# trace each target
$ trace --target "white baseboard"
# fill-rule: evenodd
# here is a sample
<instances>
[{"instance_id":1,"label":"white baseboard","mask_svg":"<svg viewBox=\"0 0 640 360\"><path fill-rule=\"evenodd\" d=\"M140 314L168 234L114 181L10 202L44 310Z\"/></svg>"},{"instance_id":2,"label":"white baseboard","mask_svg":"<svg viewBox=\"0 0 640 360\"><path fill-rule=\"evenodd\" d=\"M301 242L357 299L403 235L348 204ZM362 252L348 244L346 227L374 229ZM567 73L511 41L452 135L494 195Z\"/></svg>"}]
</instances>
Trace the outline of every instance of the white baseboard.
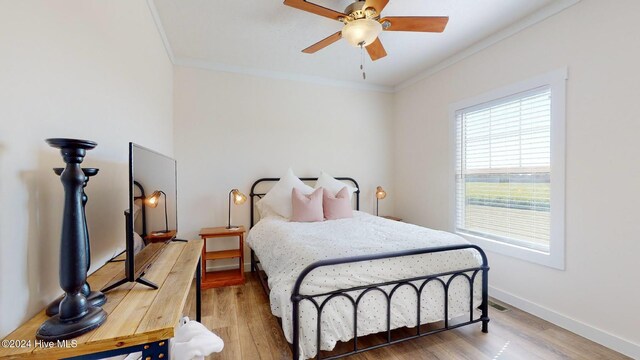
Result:
<instances>
[{"instance_id":1,"label":"white baseboard","mask_svg":"<svg viewBox=\"0 0 640 360\"><path fill-rule=\"evenodd\" d=\"M624 339L589 325L556 312L550 309L502 290L490 286L489 294L496 299L511 305L579 335L635 359L640 359L640 345Z\"/></svg>"},{"instance_id":2,"label":"white baseboard","mask_svg":"<svg viewBox=\"0 0 640 360\"><path fill-rule=\"evenodd\" d=\"M609 348L621 353L634 359L640 359L640 345L589 325L577 320L570 318L555 311L497 288L490 286L489 292L492 297L552 323L563 328ZM207 267L207 271L227 270L238 266L234 265L227 265L225 266L217 266ZM250 263L246 263L244 268L246 273L250 271Z\"/></svg>"},{"instance_id":3,"label":"white baseboard","mask_svg":"<svg viewBox=\"0 0 640 360\"><path fill-rule=\"evenodd\" d=\"M207 272L214 271L220 271L233 269L238 267L238 265L232 264L230 265L225 265L207 266L206 270ZM244 271L246 272L250 272L250 263L245 263L244 266Z\"/></svg>"}]
</instances>

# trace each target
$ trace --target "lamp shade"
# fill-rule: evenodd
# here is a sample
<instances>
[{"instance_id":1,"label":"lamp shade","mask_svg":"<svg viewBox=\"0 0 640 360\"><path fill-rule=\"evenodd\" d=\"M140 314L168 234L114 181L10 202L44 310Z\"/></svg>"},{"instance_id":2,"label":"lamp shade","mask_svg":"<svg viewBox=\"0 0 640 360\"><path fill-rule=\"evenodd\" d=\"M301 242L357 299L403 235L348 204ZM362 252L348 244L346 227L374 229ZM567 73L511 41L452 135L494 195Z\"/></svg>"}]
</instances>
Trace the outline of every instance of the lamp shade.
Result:
<instances>
[{"instance_id":1,"label":"lamp shade","mask_svg":"<svg viewBox=\"0 0 640 360\"><path fill-rule=\"evenodd\" d=\"M164 205L165 223L165 227L164 231L158 231L162 233L167 233L169 232L168 227L168 220L166 194L161 190L156 190L149 196L145 199L146 204L152 208L156 208L159 202L160 198L163 194L165 198Z\"/></svg>"},{"instance_id":2,"label":"lamp shade","mask_svg":"<svg viewBox=\"0 0 640 360\"><path fill-rule=\"evenodd\" d=\"M146 198L146 204L152 208L158 207L157 206L159 202L161 194L162 196L162 191L158 191L155 191L150 195Z\"/></svg>"},{"instance_id":3,"label":"lamp shade","mask_svg":"<svg viewBox=\"0 0 640 360\"><path fill-rule=\"evenodd\" d=\"M377 20L362 18L364 19L358 19L350 22L345 25L342 30L342 37L346 39L354 47L367 46L374 42L383 29L381 24Z\"/></svg>"},{"instance_id":4,"label":"lamp shade","mask_svg":"<svg viewBox=\"0 0 640 360\"><path fill-rule=\"evenodd\" d=\"M376 198L380 200L385 198L387 194L385 190L380 186L377 186L375 196L376 194Z\"/></svg>"},{"instance_id":5,"label":"lamp shade","mask_svg":"<svg viewBox=\"0 0 640 360\"><path fill-rule=\"evenodd\" d=\"M233 189L231 192L233 203L236 205L241 205L245 202L247 198L245 194L241 193L238 189Z\"/></svg>"},{"instance_id":6,"label":"lamp shade","mask_svg":"<svg viewBox=\"0 0 640 360\"><path fill-rule=\"evenodd\" d=\"M232 202L236 205L241 205L246 201L247 197L237 189L232 189L229 193L228 215L228 224L227 229L233 229L237 228L236 226L232 226L231 223L231 202Z\"/></svg>"}]
</instances>

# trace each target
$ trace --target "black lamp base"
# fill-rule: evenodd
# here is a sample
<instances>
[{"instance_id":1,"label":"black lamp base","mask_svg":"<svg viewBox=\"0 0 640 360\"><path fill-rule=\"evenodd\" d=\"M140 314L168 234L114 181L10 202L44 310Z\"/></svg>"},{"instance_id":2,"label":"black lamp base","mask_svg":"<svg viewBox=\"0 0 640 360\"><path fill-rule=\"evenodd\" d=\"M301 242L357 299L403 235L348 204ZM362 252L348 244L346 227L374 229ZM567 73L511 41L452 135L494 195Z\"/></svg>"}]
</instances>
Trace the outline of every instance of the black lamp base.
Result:
<instances>
[{"instance_id":1,"label":"black lamp base","mask_svg":"<svg viewBox=\"0 0 640 360\"><path fill-rule=\"evenodd\" d=\"M40 340L49 341L54 341L70 339L77 337L90 331L102 325L107 320L107 313L99 307L87 306L88 311L85 315L80 317L76 321L72 320L64 321L60 319L59 315L54 316L45 321L36 332L36 338Z\"/></svg>"},{"instance_id":2,"label":"black lamp base","mask_svg":"<svg viewBox=\"0 0 640 360\"><path fill-rule=\"evenodd\" d=\"M87 297L87 303L91 306L100 307L106 303L107 299L106 295L99 291L91 291ZM51 303L50 303L46 309L46 315L50 317L59 314L59 305L65 295L62 295Z\"/></svg>"},{"instance_id":3,"label":"black lamp base","mask_svg":"<svg viewBox=\"0 0 640 360\"><path fill-rule=\"evenodd\" d=\"M225 228L228 230L237 230L241 227L233 225L229 225Z\"/></svg>"}]
</instances>

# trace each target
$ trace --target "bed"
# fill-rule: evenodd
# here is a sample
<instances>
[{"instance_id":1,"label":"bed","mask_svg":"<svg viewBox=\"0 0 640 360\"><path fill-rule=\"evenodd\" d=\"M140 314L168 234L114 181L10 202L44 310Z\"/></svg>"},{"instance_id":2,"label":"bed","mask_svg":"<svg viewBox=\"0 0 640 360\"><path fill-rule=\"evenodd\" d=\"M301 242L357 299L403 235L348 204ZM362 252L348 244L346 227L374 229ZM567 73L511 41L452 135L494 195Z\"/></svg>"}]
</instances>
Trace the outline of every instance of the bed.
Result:
<instances>
[{"instance_id":1,"label":"bed","mask_svg":"<svg viewBox=\"0 0 640 360\"><path fill-rule=\"evenodd\" d=\"M488 319L487 279L488 265L484 252L478 247L453 234L377 217L359 211L359 189L354 195L354 218L311 223L296 223L275 215L266 217L256 222L255 199L266 195L256 190L262 185L277 182L279 178L266 178L255 181L251 191L251 229L246 242L251 248L251 271L264 275L259 277L270 299L272 313L281 320L283 332L292 349L294 359L321 358L322 352L332 350L338 342L354 341L349 351L324 358L332 359L482 321L482 331L487 333ZM381 332L386 333L386 342L366 347L358 344L358 337ZM413 334L396 340L391 337L392 329L409 328ZM442 325L427 330L419 325L438 323ZM335 178L353 184L358 188L357 182L350 178ZM304 181L313 181L317 178L300 178Z\"/></svg>"}]
</instances>

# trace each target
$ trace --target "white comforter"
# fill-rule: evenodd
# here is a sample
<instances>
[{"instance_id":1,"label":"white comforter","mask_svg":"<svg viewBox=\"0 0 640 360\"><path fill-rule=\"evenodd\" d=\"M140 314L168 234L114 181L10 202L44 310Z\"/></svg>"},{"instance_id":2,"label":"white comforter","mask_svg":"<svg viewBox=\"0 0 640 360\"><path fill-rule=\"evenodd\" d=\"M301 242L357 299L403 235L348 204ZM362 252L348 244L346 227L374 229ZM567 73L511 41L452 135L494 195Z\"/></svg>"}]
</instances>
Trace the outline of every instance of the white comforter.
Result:
<instances>
[{"instance_id":1,"label":"white comforter","mask_svg":"<svg viewBox=\"0 0 640 360\"><path fill-rule=\"evenodd\" d=\"M263 219L251 229L247 239L249 246L256 252L269 279L271 307L273 314L281 318L283 330L288 341L292 343L292 304L290 298L294 283L302 270L310 264L318 260L466 243L467 241L456 235L378 217L356 211L353 218L311 223L296 223L274 216ZM301 288L302 295L315 294L362 285L476 267L482 263L479 255L472 250L457 251L346 264L316 269L307 276ZM321 350L332 350L337 341L349 341L353 336L353 305L344 297L336 297L325 306L322 317ZM364 296L358 308L358 336L386 331L386 301L380 292L372 291ZM416 292L408 286L403 286L393 295L391 328L416 327ZM317 314L313 305L307 300L300 302L301 317L300 326L301 350L302 358L314 357L316 353L316 324ZM421 304L421 324L444 320L443 289L439 283L433 281L423 290ZM452 282L449 292L449 319L469 312L469 285L465 277L458 277ZM477 275L474 285L474 308L481 304L481 274ZM357 296L360 292L353 292L352 296Z\"/></svg>"}]
</instances>

